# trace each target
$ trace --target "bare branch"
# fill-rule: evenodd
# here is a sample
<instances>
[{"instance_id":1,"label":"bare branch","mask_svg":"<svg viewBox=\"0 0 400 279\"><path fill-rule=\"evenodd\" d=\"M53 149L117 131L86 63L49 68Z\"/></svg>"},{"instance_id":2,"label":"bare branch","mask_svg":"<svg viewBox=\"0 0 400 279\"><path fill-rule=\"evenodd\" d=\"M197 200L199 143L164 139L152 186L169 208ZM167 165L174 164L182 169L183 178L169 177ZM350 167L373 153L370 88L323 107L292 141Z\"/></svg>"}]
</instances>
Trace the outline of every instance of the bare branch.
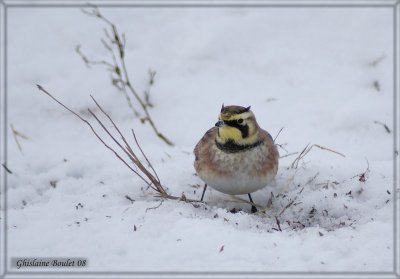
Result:
<instances>
[{"instance_id":1,"label":"bare branch","mask_svg":"<svg viewBox=\"0 0 400 279\"><path fill-rule=\"evenodd\" d=\"M23 138L21 139L29 140L29 138L23 134L19 132L14 128L13 124L10 124L10 127L13 133L13 137L18 147L18 148L22 155L23 153L22 148L18 139L18 137Z\"/></svg>"},{"instance_id":2,"label":"bare branch","mask_svg":"<svg viewBox=\"0 0 400 279\"><path fill-rule=\"evenodd\" d=\"M370 62L369 64L371 67L375 67L387 57L385 56L387 55L383 54L382 55Z\"/></svg>"},{"instance_id":3,"label":"bare branch","mask_svg":"<svg viewBox=\"0 0 400 279\"><path fill-rule=\"evenodd\" d=\"M375 124L378 124L383 126L386 131L386 132L390 134L391 132L390 128L384 123L383 123L379 121L374 121Z\"/></svg>"},{"instance_id":4,"label":"bare branch","mask_svg":"<svg viewBox=\"0 0 400 279\"><path fill-rule=\"evenodd\" d=\"M285 127L282 127L277 134L273 140L274 144L276 140L279 135L284 128Z\"/></svg>"},{"instance_id":5,"label":"bare branch","mask_svg":"<svg viewBox=\"0 0 400 279\"><path fill-rule=\"evenodd\" d=\"M154 207L146 208L145 212L146 214L148 210L154 210L158 208L163 204L164 200L161 200L159 204L158 205Z\"/></svg>"},{"instance_id":6,"label":"bare branch","mask_svg":"<svg viewBox=\"0 0 400 279\"><path fill-rule=\"evenodd\" d=\"M109 62L104 60L100 60L96 61L97 60L91 60L87 58L87 56L82 53L80 49L80 45L77 45L75 49L75 50L77 53L82 59L89 68L90 68L90 65L96 65L101 64L99 65L104 65L110 70L114 69L114 65Z\"/></svg>"},{"instance_id":7,"label":"bare branch","mask_svg":"<svg viewBox=\"0 0 400 279\"><path fill-rule=\"evenodd\" d=\"M283 232L282 231L281 226L280 227L280 222L277 216L275 216L276 223L278 227L279 231Z\"/></svg>"},{"instance_id":8,"label":"bare branch","mask_svg":"<svg viewBox=\"0 0 400 279\"><path fill-rule=\"evenodd\" d=\"M275 143L275 145L283 150L288 153L288 151L285 147L284 149L285 144L286 146L287 144L288 143L280 144Z\"/></svg>"},{"instance_id":9,"label":"bare branch","mask_svg":"<svg viewBox=\"0 0 400 279\"><path fill-rule=\"evenodd\" d=\"M290 201L284 208L283 208L279 214L280 217L286 210L287 209L293 204L295 200Z\"/></svg>"},{"instance_id":10,"label":"bare branch","mask_svg":"<svg viewBox=\"0 0 400 279\"><path fill-rule=\"evenodd\" d=\"M119 153L105 142L96 131L90 122L74 111L62 103L41 86L37 85L38 89L50 97L57 103L87 125L102 144L108 149L134 173L151 188L158 193L157 197L187 202L198 208L197 203L204 203L201 201L187 198L183 195L180 197L168 194L162 185L158 176L153 166L141 147L133 130L132 131L136 145L137 145L141 153L144 157L154 175L152 174L138 158L116 124L95 99L95 98L91 96L95 104L108 119L121 137L125 147L111 133L104 124L92 110L88 109L90 114L113 141L125 154L131 161L132 163L138 170L131 167ZM6 165L2 166L7 170Z\"/></svg>"},{"instance_id":11,"label":"bare branch","mask_svg":"<svg viewBox=\"0 0 400 279\"><path fill-rule=\"evenodd\" d=\"M313 177L309 178L309 180L303 185L307 185L311 183L318 177L319 173L318 171Z\"/></svg>"},{"instance_id":12,"label":"bare branch","mask_svg":"<svg viewBox=\"0 0 400 279\"><path fill-rule=\"evenodd\" d=\"M6 166L7 165L3 163L1 164L6 171L7 173L12 174L14 173Z\"/></svg>"},{"instance_id":13,"label":"bare branch","mask_svg":"<svg viewBox=\"0 0 400 279\"><path fill-rule=\"evenodd\" d=\"M125 153L131 160L134 164L134 165L138 167L143 174L148 177L154 187L149 184L147 184L157 191L163 194L167 194L161 185L159 178L147 157L143 151L141 147L136 138L135 134L132 130L136 144L143 155L156 176L156 178L147 170L138 158L121 132L110 116L104 110L98 103L92 95L91 97L92 99L104 115L109 119L113 126L117 131L125 144L125 148L117 141L105 127L97 117L91 112L91 113L99 123L102 127L109 135L114 141Z\"/></svg>"},{"instance_id":14,"label":"bare branch","mask_svg":"<svg viewBox=\"0 0 400 279\"><path fill-rule=\"evenodd\" d=\"M319 148L323 150L329 151L343 157L347 157L345 155L341 153L331 149L315 144L313 144L310 148L310 149L315 146L315 147Z\"/></svg>"},{"instance_id":15,"label":"bare branch","mask_svg":"<svg viewBox=\"0 0 400 279\"><path fill-rule=\"evenodd\" d=\"M280 159L283 158L288 157L299 153L297 152L291 152L293 153L289 153L279 157Z\"/></svg>"},{"instance_id":16,"label":"bare branch","mask_svg":"<svg viewBox=\"0 0 400 279\"><path fill-rule=\"evenodd\" d=\"M173 195L168 195L166 196L160 196L158 197L162 197L174 200L182 201L193 204L196 203L203 203L203 204L206 202L199 200L191 199L187 198L184 200L183 201L182 197L172 196Z\"/></svg>"},{"instance_id":17,"label":"bare branch","mask_svg":"<svg viewBox=\"0 0 400 279\"><path fill-rule=\"evenodd\" d=\"M311 144L307 144L307 145L302 151L296 159L292 162L291 166L292 170L294 168L295 170L298 166L299 161L305 157L310 151L313 147L316 147L323 150L329 151L338 155L345 157L345 155L341 153L325 147L321 146L317 144L312 144L314 145L308 146Z\"/></svg>"},{"instance_id":18,"label":"bare branch","mask_svg":"<svg viewBox=\"0 0 400 279\"><path fill-rule=\"evenodd\" d=\"M88 108L89 113L95 118L98 123L103 129L112 139L128 156L131 160L132 159L126 151L120 144L112 135L104 125L93 112L89 109ZM146 183L147 185L155 190L157 190L152 186L151 182L148 181L141 175L135 170L129 166L130 169ZM117 157L122 160L124 160L118 155ZM113 151L116 153L114 150ZM135 163L133 160L132 161Z\"/></svg>"},{"instance_id":19,"label":"bare branch","mask_svg":"<svg viewBox=\"0 0 400 279\"><path fill-rule=\"evenodd\" d=\"M136 135L133 129L131 130L135 141L142 155L143 155L149 166L153 171L155 175L157 178L158 182L160 182L160 180L157 173L153 167L151 163L143 151L141 147L138 142Z\"/></svg>"},{"instance_id":20,"label":"bare branch","mask_svg":"<svg viewBox=\"0 0 400 279\"><path fill-rule=\"evenodd\" d=\"M82 121L88 125L94 134L103 144L106 148L113 152L115 156L123 162L127 167L141 178L146 184L150 186L150 182L147 181L134 170L116 151L104 142L104 141L98 134L90 123L90 122L85 119L81 116L69 108L54 97L40 85L37 85L38 89L49 96L51 98L64 108L77 117Z\"/></svg>"},{"instance_id":21,"label":"bare branch","mask_svg":"<svg viewBox=\"0 0 400 279\"><path fill-rule=\"evenodd\" d=\"M116 73L119 78L112 78L112 84L120 91L124 92L128 105L133 111L136 116L140 118L140 114L134 109L128 94L128 90L133 95L143 111L144 115L142 123L148 122L157 136L167 144L172 146L174 144L159 131L150 115L148 108L153 106L152 105L149 99L149 91L148 89L144 95L144 100L140 97L130 81L125 60L125 53L126 39L124 33L121 36L116 26L109 20L100 13L99 8L91 4L92 10L89 11L82 8L83 13L101 20L107 24L111 32L109 32L104 28L106 39L100 39L105 48L111 53L114 65L104 60L96 61L90 61L80 50L78 45L77 52L82 58L87 65L94 64L103 64L110 70ZM150 79L149 83L150 87L154 82L155 71L149 71ZM114 52L118 54L119 62L115 56Z\"/></svg>"},{"instance_id":22,"label":"bare branch","mask_svg":"<svg viewBox=\"0 0 400 279\"><path fill-rule=\"evenodd\" d=\"M306 151L310 144L307 144L305 148L301 151L298 157L292 162L291 166L292 170L293 168L297 168L298 166L298 164L301 158L302 159L307 153Z\"/></svg>"},{"instance_id":23,"label":"bare branch","mask_svg":"<svg viewBox=\"0 0 400 279\"><path fill-rule=\"evenodd\" d=\"M154 85L155 79L156 71L149 69L148 74L149 74L148 89L144 91L144 99L146 106L151 108L154 107L150 99L150 88Z\"/></svg>"}]
</instances>

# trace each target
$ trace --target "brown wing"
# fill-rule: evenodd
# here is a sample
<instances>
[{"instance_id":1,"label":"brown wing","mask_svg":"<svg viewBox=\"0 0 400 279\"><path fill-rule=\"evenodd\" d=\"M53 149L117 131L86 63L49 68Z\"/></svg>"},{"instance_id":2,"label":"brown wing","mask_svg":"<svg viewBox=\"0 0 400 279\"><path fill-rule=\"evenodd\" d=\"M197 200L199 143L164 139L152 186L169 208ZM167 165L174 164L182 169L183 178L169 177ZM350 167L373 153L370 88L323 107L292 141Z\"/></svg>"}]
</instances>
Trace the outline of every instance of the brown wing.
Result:
<instances>
[{"instance_id":1,"label":"brown wing","mask_svg":"<svg viewBox=\"0 0 400 279\"><path fill-rule=\"evenodd\" d=\"M210 164L209 159L210 161L210 157L208 153L212 144L214 144L214 140L215 140L218 129L217 127L213 127L207 131L197 144L194 149L195 160L194 165L197 172L201 171L201 166L209 165Z\"/></svg>"},{"instance_id":2,"label":"brown wing","mask_svg":"<svg viewBox=\"0 0 400 279\"><path fill-rule=\"evenodd\" d=\"M262 129L261 128L260 139L264 141L265 141L266 145L268 148L268 155L265 160L263 166L262 172L267 172L272 171L276 176L277 170L278 172L279 158L279 153L277 147L274 142L273 139L270 134L266 131Z\"/></svg>"}]
</instances>

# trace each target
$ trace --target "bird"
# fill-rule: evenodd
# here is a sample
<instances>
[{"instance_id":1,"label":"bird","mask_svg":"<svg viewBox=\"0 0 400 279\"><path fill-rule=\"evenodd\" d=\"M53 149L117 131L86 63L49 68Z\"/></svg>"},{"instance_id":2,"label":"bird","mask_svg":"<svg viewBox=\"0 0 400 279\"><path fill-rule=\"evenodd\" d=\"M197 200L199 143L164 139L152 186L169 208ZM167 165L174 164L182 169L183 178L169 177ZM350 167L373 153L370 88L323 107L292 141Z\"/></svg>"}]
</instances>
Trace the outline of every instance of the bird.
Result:
<instances>
[{"instance_id":1,"label":"bird","mask_svg":"<svg viewBox=\"0 0 400 279\"><path fill-rule=\"evenodd\" d=\"M194 167L199 178L205 182L201 198L202 202L206 190L208 186L220 192L231 195L240 195L247 194L252 205L251 212L256 213L257 209L254 204L250 194L263 188L269 184L274 180L278 170L279 162L279 153L273 139L269 133L261 128L258 124L255 116L250 107L244 107L235 105L225 106L223 104L217 121L214 127L208 130L196 145L194 149L195 160Z\"/></svg>"}]
</instances>

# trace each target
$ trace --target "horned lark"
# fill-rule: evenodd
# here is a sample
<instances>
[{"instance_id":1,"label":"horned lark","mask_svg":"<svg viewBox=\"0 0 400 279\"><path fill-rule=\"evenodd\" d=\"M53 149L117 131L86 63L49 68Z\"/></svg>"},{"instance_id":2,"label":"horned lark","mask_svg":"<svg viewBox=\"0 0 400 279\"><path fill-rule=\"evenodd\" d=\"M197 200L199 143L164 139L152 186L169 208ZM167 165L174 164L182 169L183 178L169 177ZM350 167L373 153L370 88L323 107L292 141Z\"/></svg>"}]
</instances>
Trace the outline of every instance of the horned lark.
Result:
<instances>
[{"instance_id":1,"label":"horned lark","mask_svg":"<svg viewBox=\"0 0 400 279\"><path fill-rule=\"evenodd\" d=\"M195 158L194 166L198 175L205 183L201 199L202 201L207 185L218 191L226 194L235 195L248 194L250 201L253 202L250 193L251 193L263 188L273 180L277 173L279 154L276 146L272 138L268 132L260 128L253 113L249 107L233 106L225 106L223 105L220 112L218 121L213 128L209 129L197 144L194 150ZM252 212L258 211L253 204Z\"/></svg>"}]
</instances>

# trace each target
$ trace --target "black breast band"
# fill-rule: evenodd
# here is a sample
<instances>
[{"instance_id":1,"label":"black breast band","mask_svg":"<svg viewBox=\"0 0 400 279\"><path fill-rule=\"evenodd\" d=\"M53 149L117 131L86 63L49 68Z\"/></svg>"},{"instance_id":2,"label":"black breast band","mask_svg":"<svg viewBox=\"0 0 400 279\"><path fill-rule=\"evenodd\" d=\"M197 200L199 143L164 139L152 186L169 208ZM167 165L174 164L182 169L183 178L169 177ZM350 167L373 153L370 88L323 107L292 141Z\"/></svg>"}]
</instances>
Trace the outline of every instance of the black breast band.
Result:
<instances>
[{"instance_id":1,"label":"black breast band","mask_svg":"<svg viewBox=\"0 0 400 279\"><path fill-rule=\"evenodd\" d=\"M242 145L236 144L233 140L229 140L225 143L223 144L219 143L216 139L216 146L221 150L230 153L234 153L243 151L251 149L256 147L263 143L263 141L258 141L252 144Z\"/></svg>"}]
</instances>

